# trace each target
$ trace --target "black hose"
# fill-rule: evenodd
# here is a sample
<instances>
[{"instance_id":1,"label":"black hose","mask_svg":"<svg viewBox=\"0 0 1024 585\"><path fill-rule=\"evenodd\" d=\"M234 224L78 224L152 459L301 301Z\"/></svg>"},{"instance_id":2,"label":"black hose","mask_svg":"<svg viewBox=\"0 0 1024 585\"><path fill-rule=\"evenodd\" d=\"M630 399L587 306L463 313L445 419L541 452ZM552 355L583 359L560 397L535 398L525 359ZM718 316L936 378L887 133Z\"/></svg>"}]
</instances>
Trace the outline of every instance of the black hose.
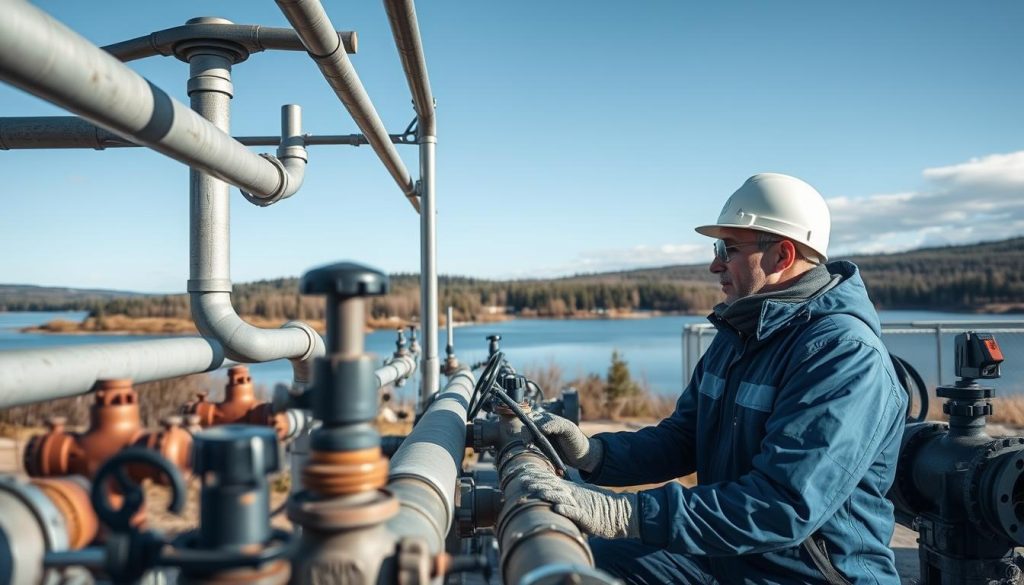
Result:
<instances>
[{"instance_id":1,"label":"black hose","mask_svg":"<svg viewBox=\"0 0 1024 585\"><path fill-rule=\"evenodd\" d=\"M467 409L467 420L471 421L475 419L484 402L485 397L490 390L497 378L504 356L503 352L499 351L489 357L483 371L474 388L473 393L470 398L469 405Z\"/></svg>"},{"instance_id":2,"label":"black hose","mask_svg":"<svg viewBox=\"0 0 1024 585\"><path fill-rule=\"evenodd\" d=\"M530 431L533 436L535 441L544 453L553 463L560 476L565 476L567 472L566 468L564 464L546 436L540 431L533 420L529 418L516 402L503 390L497 387L493 387L491 391L500 400L513 411L520 420Z\"/></svg>"},{"instance_id":3,"label":"black hose","mask_svg":"<svg viewBox=\"0 0 1024 585\"><path fill-rule=\"evenodd\" d=\"M896 355L890 353L890 358L900 383L907 395L908 401L907 422L916 423L926 420L929 407L929 396L927 387L920 374L910 363ZM919 398L918 412L916 416L912 415L910 410L915 391Z\"/></svg>"}]
</instances>

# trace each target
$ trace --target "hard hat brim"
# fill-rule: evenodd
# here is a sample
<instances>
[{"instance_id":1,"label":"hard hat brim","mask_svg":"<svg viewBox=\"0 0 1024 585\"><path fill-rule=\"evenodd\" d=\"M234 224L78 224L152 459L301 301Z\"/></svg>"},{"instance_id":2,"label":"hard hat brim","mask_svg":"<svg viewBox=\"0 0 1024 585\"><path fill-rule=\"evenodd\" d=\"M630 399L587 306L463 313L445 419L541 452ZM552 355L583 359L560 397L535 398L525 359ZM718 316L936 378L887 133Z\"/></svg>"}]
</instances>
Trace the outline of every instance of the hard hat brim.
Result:
<instances>
[{"instance_id":1,"label":"hard hat brim","mask_svg":"<svg viewBox=\"0 0 1024 585\"><path fill-rule=\"evenodd\" d=\"M709 224L696 227L695 231L702 235L718 239L723 239L723 229L740 229L773 234L789 240L793 242L804 246L820 255L827 262L827 256L824 251L816 249L810 245L804 242L800 242L791 235L779 230L746 224Z\"/></svg>"}]
</instances>

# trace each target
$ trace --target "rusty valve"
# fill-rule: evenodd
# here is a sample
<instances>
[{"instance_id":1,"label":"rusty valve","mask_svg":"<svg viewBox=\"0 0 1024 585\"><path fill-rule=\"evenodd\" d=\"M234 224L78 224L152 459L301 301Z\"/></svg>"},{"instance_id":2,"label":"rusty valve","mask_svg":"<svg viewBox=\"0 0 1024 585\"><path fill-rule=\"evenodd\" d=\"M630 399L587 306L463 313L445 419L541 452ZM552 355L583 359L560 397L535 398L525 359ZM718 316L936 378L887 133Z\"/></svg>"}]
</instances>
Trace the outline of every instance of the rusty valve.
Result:
<instances>
[{"instance_id":1,"label":"rusty valve","mask_svg":"<svg viewBox=\"0 0 1024 585\"><path fill-rule=\"evenodd\" d=\"M90 409L90 427L85 433L72 433L65 429L65 418L59 417L50 418L48 432L31 439L24 452L24 466L28 474L35 477L78 475L92 478L101 466L124 448L134 445L147 448L161 454L186 474L190 468L191 435L181 427L180 419L176 417L166 420L162 430L147 432L142 428L137 394L133 388L130 380L102 380L95 385L95 400ZM149 475L140 471L140 479ZM161 481L161 477L153 476L154 480Z\"/></svg>"},{"instance_id":2,"label":"rusty valve","mask_svg":"<svg viewBox=\"0 0 1024 585\"><path fill-rule=\"evenodd\" d=\"M234 424L247 424L272 427L280 440L284 440L290 430L287 416L283 413L275 414L270 402L257 402L251 376L247 367L239 365L228 369L228 382L225 388L225 397L223 401L216 403L208 401L206 393L198 393L196 401L186 404L182 409L183 415L198 415L198 424L204 428L221 425Z\"/></svg>"}]
</instances>

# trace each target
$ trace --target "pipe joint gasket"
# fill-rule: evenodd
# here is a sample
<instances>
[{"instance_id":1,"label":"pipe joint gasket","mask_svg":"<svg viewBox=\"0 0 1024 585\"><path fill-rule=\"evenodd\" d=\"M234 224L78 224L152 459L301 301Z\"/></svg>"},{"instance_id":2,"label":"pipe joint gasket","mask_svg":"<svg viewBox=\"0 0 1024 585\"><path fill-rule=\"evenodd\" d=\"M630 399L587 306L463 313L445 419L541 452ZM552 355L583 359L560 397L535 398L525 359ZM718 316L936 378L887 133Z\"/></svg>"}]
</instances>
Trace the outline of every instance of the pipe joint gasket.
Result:
<instances>
[{"instance_id":1,"label":"pipe joint gasket","mask_svg":"<svg viewBox=\"0 0 1024 585\"><path fill-rule=\"evenodd\" d=\"M256 196L245 190L240 190L245 199L256 206L263 207L269 206L285 198L288 192L289 182L289 174L283 163L275 156L265 153L260 153L259 156L269 161L278 172L279 178L279 186L274 192L265 197Z\"/></svg>"},{"instance_id":2,"label":"pipe joint gasket","mask_svg":"<svg viewBox=\"0 0 1024 585\"><path fill-rule=\"evenodd\" d=\"M228 293L232 292L232 283L230 279L189 279L187 282L187 293L194 293L219 292L224 292Z\"/></svg>"},{"instance_id":3,"label":"pipe joint gasket","mask_svg":"<svg viewBox=\"0 0 1024 585\"><path fill-rule=\"evenodd\" d=\"M504 559L510 558L513 554L516 548L522 543L538 535L548 533L554 533L562 536L579 545L581 550L585 551L588 561L592 566L594 561L593 556L586 539L580 532L553 523L551 524L538 524L525 531L513 533L509 535L509 541L502 553Z\"/></svg>"},{"instance_id":4,"label":"pipe joint gasket","mask_svg":"<svg viewBox=\"0 0 1024 585\"><path fill-rule=\"evenodd\" d=\"M210 75L201 75L199 76L190 78L187 83L187 95L191 96L195 92L216 92L224 94L233 99L233 83L228 79Z\"/></svg>"},{"instance_id":5,"label":"pipe joint gasket","mask_svg":"<svg viewBox=\"0 0 1024 585\"><path fill-rule=\"evenodd\" d=\"M309 325L301 321L289 321L281 326L281 329L300 329L306 334L309 342L307 351L301 356L295 359L302 362L306 362L311 359L323 355L323 351L317 352L318 340L321 347L323 343L318 333Z\"/></svg>"}]
</instances>

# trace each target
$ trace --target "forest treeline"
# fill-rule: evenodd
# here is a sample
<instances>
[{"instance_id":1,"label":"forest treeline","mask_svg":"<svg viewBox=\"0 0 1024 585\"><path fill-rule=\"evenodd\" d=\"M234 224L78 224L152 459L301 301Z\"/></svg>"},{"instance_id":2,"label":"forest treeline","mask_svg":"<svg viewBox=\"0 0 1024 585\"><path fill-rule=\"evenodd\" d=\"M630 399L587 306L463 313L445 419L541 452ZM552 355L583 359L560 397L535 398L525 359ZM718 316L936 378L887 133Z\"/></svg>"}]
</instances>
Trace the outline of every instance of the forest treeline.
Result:
<instances>
[{"instance_id":1,"label":"forest treeline","mask_svg":"<svg viewBox=\"0 0 1024 585\"><path fill-rule=\"evenodd\" d=\"M721 299L716 277L708 272L706 264L580 275L556 279L497 281L454 276L440 276L441 307L452 306L457 320L481 320L494 313L509 312L521 316L564 317L615 311L707 312ZM880 309L994 310L1003 307L1024 305L1024 237L996 242L923 249L895 254L850 256L860 267L871 297ZM189 318L188 295L142 295L106 297L70 291L56 295L53 289L0 285L0 310L85 310L101 320L105 315L123 314L132 317ZM322 297L299 295L297 278L286 278L234 285L233 302L238 313L270 319L321 319L325 308ZM389 295L371 299L371 316L378 319L397 317L408 320L419 318L419 280L416 274L392 274Z\"/></svg>"}]
</instances>

